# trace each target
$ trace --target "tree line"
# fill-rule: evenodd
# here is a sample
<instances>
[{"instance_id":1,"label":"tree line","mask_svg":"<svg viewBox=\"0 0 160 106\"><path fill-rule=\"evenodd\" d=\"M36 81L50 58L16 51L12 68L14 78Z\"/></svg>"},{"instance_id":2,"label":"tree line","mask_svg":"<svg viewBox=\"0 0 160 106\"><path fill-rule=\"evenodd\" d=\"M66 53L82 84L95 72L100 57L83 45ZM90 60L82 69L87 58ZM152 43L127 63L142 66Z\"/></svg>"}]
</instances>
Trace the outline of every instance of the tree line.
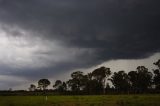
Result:
<instances>
[{"instance_id":1,"label":"tree line","mask_svg":"<svg viewBox=\"0 0 160 106\"><path fill-rule=\"evenodd\" d=\"M74 72L71 74L71 78L67 81L56 80L53 86L53 87L52 91L56 92L60 94L108 94L113 93L111 94L118 93L136 93L134 94L141 93L160 93L160 58L157 62L153 63L153 64L158 68L150 70L144 66L138 66L135 71L129 71L128 73L124 71L120 71L112 73L110 69L110 68L105 67L103 66L94 70L91 72L87 74L82 73L84 72L78 71ZM52 83L47 79L40 79L38 82L38 87L37 87L33 84L30 85L29 90L32 91L48 91L47 87Z\"/></svg>"}]
</instances>

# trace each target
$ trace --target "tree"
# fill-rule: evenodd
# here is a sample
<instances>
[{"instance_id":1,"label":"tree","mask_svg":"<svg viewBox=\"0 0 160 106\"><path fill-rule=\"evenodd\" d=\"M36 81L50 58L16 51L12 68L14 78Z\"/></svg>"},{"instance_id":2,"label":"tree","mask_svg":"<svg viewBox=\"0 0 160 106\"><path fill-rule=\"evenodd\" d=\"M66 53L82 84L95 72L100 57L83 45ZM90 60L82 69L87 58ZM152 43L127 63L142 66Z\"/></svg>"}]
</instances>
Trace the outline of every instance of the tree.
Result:
<instances>
[{"instance_id":1,"label":"tree","mask_svg":"<svg viewBox=\"0 0 160 106\"><path fill-rule=\"evenodd\" d=\"M75 71L77 72L73 72L71 75L71 78L73 78L68 81L67 82L68 86L70 87L72 91L81 91L79 90L83 89L84 82L83 79L84 77L83 72L79 71Z\"/></svg>"},{"instance_id":2,"label":"tree","mask_svg":"<svg viewBox=\"0 0 160 106\"><path fill-rule=\"evenodd\" d=\"M131 90L136 93L138 89L138 75L137 71L130 71L128 74L129 79L131 87Z\"/></svg>"},{"instance_id":3,"label":"tree","mask_svg":"<svg viewBox=\"0 0 160 106\"><path fill-rule=\"evenodd\" d=\"M29 91L35 91L36 87L34 84L31 84L29 88Z\"/></svg>"},{"instance_id":4,"label":"tree","mask_svg":"<svg viewBox=\"0 0 160 106\"><path fill-rule=\"evenodd\" d=\"M84 75L82 82L83 80L83 85L82 83L83 87L83 91L88 94L97 94L101 93L102 89L103 89L100 82L99 84L98 81L94 79L92 79L92 77L91 73L86 74L88 75Z\"/></svg>"},{"instance_id":5,"label":"tree","mask_svg":"<svg viewBox=\"0 0 160 106\"><path fill-rule=\"evenodd\" d=\"M153 64L156 65L160 70L160 58L158 61Z\"/></svg>"},{"instance_id":6,"label":"tree","mask_svg":"<svg viewBox=\"0 0 160 106\"><path fill-rule=\"evenodd\" d=\"M54 88L59 89L60 86L62 86L62 81L60 80L56 80L55 84L53 86Z\"/></svg>"},{"instance_id":7,"label":"tree","mask_svg":"<svg viewBox=\"0 0 160 106\"><path fill-rule=\"evenodd\" d=\"M153 64L157 66L157 67L158 68L153 70L154 74L153 83L154 81L155 87L158 91L159 89L160 91L160 58L158 61Z\"/></svg>"},{"instance_id":8,"label":"tree","mask_svg":"<svg viewBox=\"0 0 160 106\"><path fill-rule=\"evenodd\" d=\"M154 85L155 83L155 88L158 90L160 90L160 72L157 68L156 70L153 70L154 74L155 74L153 80Z\"/></svg>"},{"instance_id":9,"label":"tree","mask_svg":"<svg viewBox=\"0 0 160 106\"><path fill-rule=\"evenodd\" d=\"M149 72L147 68L144 66L138 66L137 69L137 76L138 74L137 79L137 85L140 91L140 92L145 91L150 87L151 87L152 81L152 76L153 76L151 72Z\"/></svg>"},{"instance_id":10,"label":"tree","mask_svg":"<svg viewBox=\"0 0 160 106\"><path fill-rule=\"evenodd\" d=\"M67 86L66 82L63 82L62 85L63 91L67 91Z\"/></svg>"},{"instance_id":11,"label":"tree","mask_svg":"<svg viewBox=\"0 0 160 106\"><path fill-rule=\"evenodd\" d=\"M57 91L62 92L66 91L67 87L65 82L60 81L62 80L57 80L53 86L54 89L55 87Z\"/></svg>"},{"instance_id":12,"label":"tree","mask_svg":"<svg viewBox=\"0 0 160 106\"><path fill-rule=\"evenodd\" d=\"M128 77L127 73L124 72L124 71L120 71L118 72L114 72L113 76L111 77L111 81L113 84L116 90L124 92L127 91L128 92L130 88L129 78Z\"/></svg>"},{"instance_id":13,"label":"tree","mask_svg":"<svg viewBox=\"0 0 160 106\"><path fill-rule=\"evenodd\" d=\"M105 93L105 92L106 78L110 76L111 74L110 68L102 67L95 69L92 73L92 79L95 79L99 84L97 85L101 85L99 87L103 89L103 93ZM100 87L101 86L103 87Z\"/></svg>"},{"instance_id":14,"label":"tree","mask_svg":"<svg viewBox=\"0 0 160 106\"><path fill-rule=\"evenodd\" d=\"M38 86L41 90L45 90L50 84L50 81L47 79L40 79L38 82Z\"/></svg>"},{"instance_id":15,"label":"tree","mask_svg":"<svg viewBox=\"0 0 160 106\"><path fill-rule=\"evenodd\" d=\"M152 76L153 76L151 72L149 72L147 68L144 66L138 66L136 71L132 71L128 73L129 78L131 85L132 90L134 90L136 92L142 92L146 91L150 86L151 88L152 80Z\"/></svg>"},{"instance_id":16,"label":"tree","mask_svg":"<svg viewBox=\"0 0 160 106\"><path fill-rule=\"evenodd\" d=\"M111 88L111 86L108 82L106 85L105 91L106 90L107 93L110 93L114 91L113 85Z\"/></svg>"}]
</instances>

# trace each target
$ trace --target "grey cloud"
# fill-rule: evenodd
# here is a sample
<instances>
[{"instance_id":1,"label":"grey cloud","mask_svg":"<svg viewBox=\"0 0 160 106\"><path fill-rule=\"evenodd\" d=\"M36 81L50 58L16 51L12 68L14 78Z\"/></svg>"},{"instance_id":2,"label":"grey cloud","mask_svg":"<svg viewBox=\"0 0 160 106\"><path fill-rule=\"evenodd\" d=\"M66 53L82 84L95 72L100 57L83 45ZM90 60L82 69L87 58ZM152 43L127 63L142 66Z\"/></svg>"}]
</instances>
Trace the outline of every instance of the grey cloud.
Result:
<instances>
[{"instance_id":1,"label":"grey cloud","mask_svg":"<svg viewBox=\"0 0 160 106\"><path fill-rule=\"evenodd\" d=\"M28 36L27 41L33 45L22 45L30 48L39 46L40 47L33 52L31 52L31 57L38 62L45 63L49 67L40 67L32 69L28 68L20 69L21 71L10 73L13 75L18 76L29 77L33 77L33 75L37 75L37 79L43 75L48 76L55 75L62 72L69 70L85 67L89 67L112 59L136 59L145 58L154 54L155 53L160 52L159 42L160 36L160 19L160 7L159 9L160 1L158 0L92 0L0 0L0 24L7 27L3 28L6 32L10 33L11 36L16 37L23 35L24 37ZM12 27L20 28L27 32L32 32L28 34L24 34L16 30L11 30ZM56 42L56 48L51 42ZM35 39L37 36L40 40ZM58 61L54 61L58 58ZM38 72L40 74L35 74Z\"/></svg>"},{"instance_id":2,"label":"grey cloud","mask_svg":"<svg viewBox=\"0 0 160 106\"><path fill-rule=\"evenodd\" d=\"M135 0L125 0L121 1L117 0L110 1L112 0L84 0L80 1L76 0L71 0L67 1L63 0L59 1L55 0L51 1L47 0L48 1L38 0L27 1L21 0L17 0L11 1L5 0L0 4L2 5L1 10L1 16L2 20L10 24L13 24L28 28L34 31L43 32L44 34L44 38L50 38L59 40L68 44L71 46L93 47L97 48L101 47L106 48L105 44L106 45L114 45L116 46L123 41L125 45L129 41L134 41L139 40L139 42L146 43L151 39L156 40L159 34L159 15L160 17L159 10L160 12L159 5L159 1L155 0L154 1L146 0L139 1ZM136 43L132 42L131 46Z\"/></svg>"}]
</instances>

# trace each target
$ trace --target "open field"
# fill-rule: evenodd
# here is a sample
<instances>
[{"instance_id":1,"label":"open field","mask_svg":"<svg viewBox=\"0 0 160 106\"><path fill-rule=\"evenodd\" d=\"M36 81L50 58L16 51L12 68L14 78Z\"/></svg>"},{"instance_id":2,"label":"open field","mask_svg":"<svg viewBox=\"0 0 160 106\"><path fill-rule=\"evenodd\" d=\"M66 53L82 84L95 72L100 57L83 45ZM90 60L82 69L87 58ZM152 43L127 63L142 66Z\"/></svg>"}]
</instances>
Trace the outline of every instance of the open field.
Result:
<instances>
[{"instance_id":1,"label":"open field","mask_svg":"<svg viewBox=\"0 0 160 106\"><path fill-rule=\"evenodd\" d=\"M160 106L160 95L109 95L105 96L48 96L47 102L45 96L0 96L0 106Z\"/></svg>"}]
</instances>

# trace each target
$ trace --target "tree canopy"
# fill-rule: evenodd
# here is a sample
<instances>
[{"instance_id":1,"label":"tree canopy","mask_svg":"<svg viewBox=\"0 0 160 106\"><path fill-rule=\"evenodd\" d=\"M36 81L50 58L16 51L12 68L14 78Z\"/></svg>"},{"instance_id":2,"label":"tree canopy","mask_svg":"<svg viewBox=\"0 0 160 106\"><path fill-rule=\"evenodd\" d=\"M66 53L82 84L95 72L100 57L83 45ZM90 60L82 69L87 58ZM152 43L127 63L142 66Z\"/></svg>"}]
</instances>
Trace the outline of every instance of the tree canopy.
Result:
<instances>
[{"instance_id":1,"label":"tree canopy","mask_svg":"<svg viewBox=\"0 0 160 106\"><path fill-rule=\"evenodd\" d=\"M80 93L87 94L105 94L110 92L123 93L135 93L154 92L160 92L160 58L159 60L154 63L153 64L158 67L152 71L147 68L144 66L138 66L135 70L129 71L116 71L112 73L110 69L110 68L105 67L103 66L93 70L92 72L85 74L81 71L76 71L71 73L71 78L67 81L56 80L54 85L53 86L53 87L55 91L60 93L63 92L68 92L78 94L82 94ZM50 81L47 79L40 79L38 82L38 88L40 88L40 90L44 90L50 85ZM36 86L32 84L31 83L29 90L32 91L36 89Z\"/></svg>"},{"instance_id":2,"label":"tree canopy","mask_svg":"<svg viewBox=\"0 0 160 106\"><path fill-rule=\"evenodd\" d=\"M45 90L50 84L50 81L47 79L40 79L38 82L38 86L41 90Z\"/></svg>"}]
</instances>

